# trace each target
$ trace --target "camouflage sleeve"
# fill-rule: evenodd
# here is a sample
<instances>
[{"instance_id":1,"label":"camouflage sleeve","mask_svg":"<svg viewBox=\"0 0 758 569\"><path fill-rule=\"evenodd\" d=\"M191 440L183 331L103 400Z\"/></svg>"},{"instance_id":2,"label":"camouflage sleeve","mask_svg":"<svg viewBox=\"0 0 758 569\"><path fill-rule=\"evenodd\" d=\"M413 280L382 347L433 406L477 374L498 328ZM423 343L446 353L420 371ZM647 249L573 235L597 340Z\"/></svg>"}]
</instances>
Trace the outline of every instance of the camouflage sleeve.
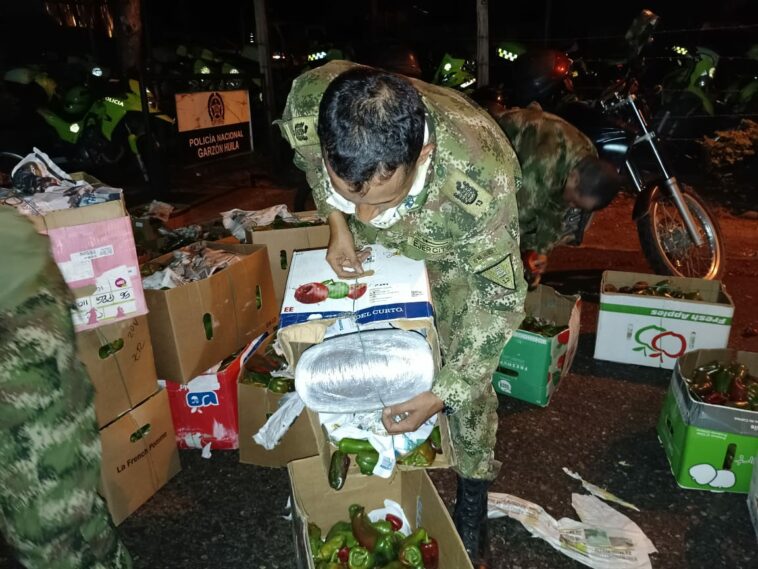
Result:
<instances>
[{"instance_id":1,"label":"camouflage sleeve","mask_svg":"<svg viewBox=\"0 0 758 569\"><path fill-rule=\"evenodd\" d=\"M523 307L526 290L518 243L518 222L516 214L516 200L513 192L499 197L484 219L476 219L477 224L461 237L458 256L465 272L468 290L461 290L455 294L466 294L463 309L452 330L444 367L437 376L432 390L452 412L469 402L480 399L490 387L492 375L497 366L502 349L524 317Z\"/></svg>"}]
</instances>

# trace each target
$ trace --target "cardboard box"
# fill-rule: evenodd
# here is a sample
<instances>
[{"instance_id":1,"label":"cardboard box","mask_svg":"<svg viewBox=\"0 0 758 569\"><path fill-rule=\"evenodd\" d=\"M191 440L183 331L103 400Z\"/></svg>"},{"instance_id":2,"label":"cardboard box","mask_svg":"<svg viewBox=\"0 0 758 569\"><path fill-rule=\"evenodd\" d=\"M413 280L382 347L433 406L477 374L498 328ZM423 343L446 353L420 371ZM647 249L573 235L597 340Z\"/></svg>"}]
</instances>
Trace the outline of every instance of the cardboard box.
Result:
<instances>
[{"instance_id":1,"label":"cardboard box","mask_svg":"<svg viewBox=\"0 0 758 569\"><path fill-rule=\"evenodd\" d=\"M598 359L672 369L679 356L692 349L723 348L727 346L735 305L719 281L612 271L605 271L601 285L600 308L594 357ZM698 301L629 294L605 292L606 285L611 284L617 287L630 286L639 280L653 284L662 280L669 280L673 285L687 292L699 291L704 301Z\"/></svg>"},{"instance_id":2,"label":"cardboard box","mask_svg":"<svg viewBox=\"0 0 758 569\"><path fill-rule=\"evenodd\" d=\"M253 437L279 407L279 403L284 395L272 392L256 384L239 382L237 387L238 391L240 447L240 463L271 467L283 467L293 460L315 456L319 452L313 430L306 413L302 413L295 421L274 449L268 451L254 441ZM273 334L262 339L255 352L262 353L273 339Z\"/></svg>"},{"instance_id":3,"label":"cardboard box","mask_svg":"<svg viewBox=\"0 0 758 569\"><path fill-rule=\"evenodd\" d=\"M339 492L331 489L319 458L314 457L291 462L288 466L292 493L293 521L297 568L302 569L315 569L310 553L308 537L308 522L316 523L321 529L323 537L336 521L349 519L347 510L351 504L360 504L369 511L382 507L385 499L391 499L400 504L413 528L423 527L438 541L440 549L440 568L451 569L473 569L446 507L425 471L399 472L389 480L376 477L348 477L344 487Z\"/></svg>"},{"instance_id":4,"label":"cardboard box","mask_svg":"<svg viewBox=\"0 0 758 569\"><path fill-rule=\"evenodd\" d=\"M77 333L78 358L84 363L95 388L95 410L99 426L103 427L131 409L136 407L158 390L157 378L147 316L139 316L128 320L105 325L95 329Z\"/></svg>"},{"instance_id":5,"label":"cardboard box","mask_svg":"<svg viewBox=\"0 0 758 569\"><path fill-rule=\"evenodd\" d=\"M758 452L758 412L702 403L692 396L683 377L692 377L694 368L714 360L728 361L736 359L748 366L751 375L758 375L758 354L728 350L696 350L682 356L674 370L670 386L657 427L657 431L678 484L685 488L742 493L747 493L753 473L754 458Z\"/></svg>"},{"instance_id":6,"label":"cardboard box","mask_svg":"<svg viewBox=\"0 0 758 569\"><path fill-rule=\"evenodd\" d=\"M350 282L343 281L347 287L353 286L348 295L340 298L328 298L324 281L339 281L325 259L326 249L296 252L293 256L280 316L280 330L292 325L319 319L327 319L354 313L356 321L361 324L372 322L405 319L433 318L434 313L431 300L431 294L424 262L403 257L380 245L373 245L371 256L363 265L369 275ZM310 288L310 292L304 292L306 288Z\"/></svg>"},{"instance_id":7,"label":"cardboard box","mask_svg":"<svg viewBox=\"0 0 758 569\"><path fill-rule=\"evenodd\" d=\"M186 383L250 342L264 331L273 327L277 319L278 308L275 302L265 246L207 243L208 247L240 254L242 259L208 278L168 290L146 290L145 295L150 312L149 323L156 355L156 366L159 378ZM150 262L159 265L167 265L174 256L168 254Z\"/></svg>"},{"instance_id":8,"label":"cardboard box","mask_svg":"<svg viewBox=\"0 0 758 569\"><path fill-rule=\"evenodd\" d=\"M579 296L568 296L560 295L550 287L541 284L537 289L527 294L525 302L525 311L527 315L542 318L568 328L556 336L549 338L536 333L517 329L502 351L498 368L493 377L493 385L497 393L509 396L542 406L546 406L562 378L566 376L572 364L579 338L581 301Z\"/></svg>"},{"instance_id":9,"label":"cardboard box","mask_svg":"<svg viewBox=\"0 0 758 569\"><path fill-rule=\"evenodd\" d=\"M168 393L177 444L180 449L201 448L210 443L212 450L233 450L239 448L238 394L237 383L244 369L243 364L257 346L255 341L244 349L185 384L168 381L163 382Z\"/></svg>"},{"instance_id":10,"label":"cardboard box","mask_svg":"<svg viewBox=\"0 0 758 569\"><path fill-rule=\"evenodd\" d=\"M267 246L277 304L281 306L294 251L327 247L329 242L330 230L327 224L276 229L258 228L246 231L246 239L247 243ZM316 212L295 212L294 217L313 217Z\"/></svg>"},{"instance_id":11,"label":"cardboard box","mask_svg":"<svg viewBox=\"0 0 758 569\"><path fill-rule=\"evenodd\" d=\"M758 539L758 470L755 466L758 462L758 454L753 459L753 474L750 485L747 500L750 517L755 530L756 536Z\"/></svg>"},{"instance_id":12,"label":"cardboard box","mask_svg":"<svg viewBox=\"0 0 758 569\"><path fill-rule=\"evenodd\" d=\"M146 401L100 431L102 446L102 464L100 492L105 499L115 524L119 524L144 503L181 470L174 432L171 422L166 390L161 390Z\"/></svg>"}]
</instances>

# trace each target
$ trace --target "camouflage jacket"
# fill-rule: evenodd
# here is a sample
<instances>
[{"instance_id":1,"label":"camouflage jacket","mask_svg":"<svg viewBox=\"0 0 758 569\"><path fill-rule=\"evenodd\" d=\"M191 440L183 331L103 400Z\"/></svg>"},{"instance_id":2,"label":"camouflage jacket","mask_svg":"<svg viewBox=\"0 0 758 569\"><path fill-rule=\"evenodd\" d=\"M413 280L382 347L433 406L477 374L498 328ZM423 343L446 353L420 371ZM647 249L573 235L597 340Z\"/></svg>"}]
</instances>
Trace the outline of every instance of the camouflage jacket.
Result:
<instances>
[{"instance_id":1,"label":"camouflage jacket","mask_svg":"<svg viewBox=\"0 0 758 569\"><path fill-rule=\"evenodd\" d=\"M535 250L544 254L559 243L567 232L563 225L568 208L563 199L564 187L569 173L581 159L589 155L596 156L596 151L591 141L577 129L559 117L542 111L538 104L533 104L528 107L509 110L498 117L498 122L509 138L518 157L522 172L522 184L517 193L521 242L521 250Z\"/></svg>"},{"instance_id":2,"label":"camouflage jacket","mask_svg":"<svg viewBox=\"0 0 758 569\"><path fill-rule=\"evenodd\" d=\"M389 228L381 230L362 223L351 216L349 221L358 246L379 242L411 258L425 260L429 273L445 364L435 380L433 391L453 410L485 394L500 351L523 317L523 301L526 290L518 247L518 223L515 195L520 173L516 156L497 124L485 113L458 92L417 81L411 81L421 94L427 110L427 125L435 146L424 189L401 219ZM294 81L281 121L277 121L283 134L295 151L294 163L305 172L320 213L327 215L334 211L326 201L332 190L322 159L316 124L321 96L331 80L355 64L340 61L330 63L304 74Z\"/></svg>"}]
</instances>

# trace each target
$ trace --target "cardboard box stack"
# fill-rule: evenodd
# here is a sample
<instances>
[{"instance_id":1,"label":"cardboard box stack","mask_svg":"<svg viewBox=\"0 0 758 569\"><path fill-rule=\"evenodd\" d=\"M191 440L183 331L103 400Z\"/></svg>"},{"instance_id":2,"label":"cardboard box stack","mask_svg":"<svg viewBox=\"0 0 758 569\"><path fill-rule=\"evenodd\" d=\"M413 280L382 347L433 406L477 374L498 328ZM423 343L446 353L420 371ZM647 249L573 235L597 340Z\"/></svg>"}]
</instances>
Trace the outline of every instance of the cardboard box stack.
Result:
<instances>
[{"instance_id":1,"label":"cardboard box stack","mask_svg":"<svg viewBox=\"0 0 758 569\"><path fill-rule=\"evenodd\" d=\"M679 357L692 349L725 348L728 342L735 305L719 281L612 271L605 271L601 284L600 308L595 349L595 358L604 360L672 369ZM654 284L665 280L680 290L689 293L698 292L702 300L681 299L617 292L622 287L630 287L639 282Z\"/></svg>"},{"instance_id":2,"label":"cardboard box stack","mask_svg":"<svg viewBox=\"0 0 758 569\"><path fill-rule=\"evenodd\" d=\"M58 211L31 218L37 229L49 236L53 255L63 276L76 297L76 309L71 312L77 333L78 356L85 366L95 388L95 411L101 431L102 457L100 492L105 498L115 523L119 523L146 501L180 469L172 426L163 419L167 411L166 393L159 392L144 298L130 219L121 199L100 204ZM101 184L93 178L78 174L74 178L84 178L95 186Z\"/></svg>"},{"instance_id":3,"label":"cardboard box stack","mask_svg":"<svg viewBox=\"0 0 758 569\"><path fill-rule=\"evenodd\" d=\"M498 368L493 377L493 385L497 393L513 397L545 407L562 379L566 376L572 364L579 338L581 301L578 296L568 296L560 295L550 287L541 284L537 289L528 293L525 303L526 315L544 320L566 329L551 337L544 336L536 332L520 329L515 332L502 351Z\"/></svg>"},{"instance_id":4,"label":"cardboard box stack","mask_svg":"<svg viewBox=\"0 0 758 569\"><path fill-rule=\"evenodd\" d=\"M239 413L238 381L244 370L244 363L259 346L262 338L270 335L276 325L278 313L265 246L218 242L204 244L209 247L237 254L241 259L207 278L167 290L146 290L146 299L150 309L149 322L159 356L156 361L158 375L166 386L178 445L182 448L238 449L240 445L240 416L245 417L251 412L245 407ZM166 265L174 258L171 253L150 261L152 265Z\"/></svg>"},{"instance_id":5,"label":"cardboard box stack","mask_svg":"<svg viewBox=\"0 0 758 569\"><path fill-rule=\"evenodd\" d=\"M746 365L751 376L758 376L758 354L728 350L695 350L680 357L673 372L670 386L657 427L657 431L678 484L685 488L742 493L748 492L754 468L754 459L758 451L758 411L705 403L692 395L686 381L694 378L696 368L714 361L729 362L736 360Z\"/></svg>"}]
</instances>

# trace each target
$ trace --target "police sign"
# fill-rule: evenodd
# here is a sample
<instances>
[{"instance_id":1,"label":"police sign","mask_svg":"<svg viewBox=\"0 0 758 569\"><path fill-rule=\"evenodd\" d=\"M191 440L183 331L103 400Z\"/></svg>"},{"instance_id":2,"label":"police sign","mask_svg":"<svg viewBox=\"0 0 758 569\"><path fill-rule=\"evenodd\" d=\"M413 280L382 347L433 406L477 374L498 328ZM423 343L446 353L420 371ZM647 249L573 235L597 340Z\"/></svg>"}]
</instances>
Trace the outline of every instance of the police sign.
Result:
<instances>
[{"instance_id":1,"label":"police sign","mask_svg":"<svg viewBox=\"0 0 758 569\"><path fill-rule=\"evenodd\" d=\"M253 148L249 99L247 90L237 90L176 94L177 121L181 148L185 161L189 163L195 163L221 158L225 158L251 152Z\"/></svg>"}]
</instances>

